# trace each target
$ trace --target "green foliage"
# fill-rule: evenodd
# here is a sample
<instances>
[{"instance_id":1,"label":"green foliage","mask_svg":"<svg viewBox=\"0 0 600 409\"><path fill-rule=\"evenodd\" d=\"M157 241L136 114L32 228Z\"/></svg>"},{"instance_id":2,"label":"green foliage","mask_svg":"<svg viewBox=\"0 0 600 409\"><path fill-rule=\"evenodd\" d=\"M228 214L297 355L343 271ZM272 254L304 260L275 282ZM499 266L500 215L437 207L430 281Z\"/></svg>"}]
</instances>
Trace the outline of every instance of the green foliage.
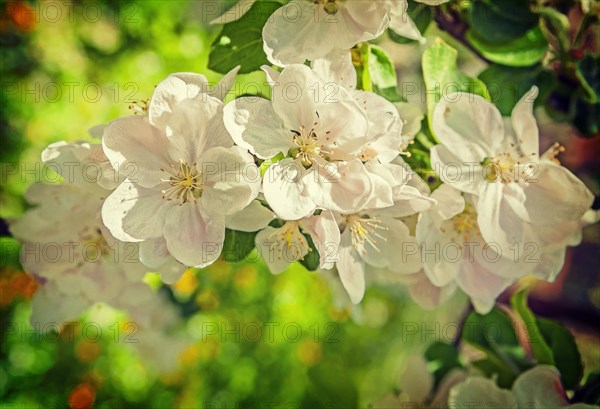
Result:
<instances>
[{"instance_id":1,"label":"green foliage","mask_svg":"<svg viewBox=\"0 0 600 409\"><path fill-rule=\"evenodd\" d=\"M394 64L388 54L380 47L369 44L365 71L368 71L367 76L371 83L372 91L384 97L392 102L398 102L404 99L398 94L397 87L398 86L396 70Z\"/></svg>"},{"instance_id":2,"label":"green foliage","mask_svg":"<svg viewBox=\"0 0 600 409\"><path fill-rule=\"evenodd\" d=\"M430 345L425 352L425 359L432 364L435 368L433 371L435 385L439 385L440 381L453 369L462 368L457 348L454 346L443 342L437 341Z\"/></svg>"},{"instance_id":3,"label":"green foliage","mask_svg":"<svg viewBox=\"0 0 600 409\"><path fill-rule=\"evenodd\" d=\"M458 54L456 50L447 44L441 38L437 38L425 51L422 58L422 67L427 93L427 109L429 120L430 130L431 128L431 114L436 104L445 96L453 92L468 92L479 95L489 100L490 96L488 91L484 83L478 79L470 77L458 70L457 63L457 58Z\"/></svg>"},{"instance_id":4,"label":"green foliage","mask_svg":"<svg viewBox=\"0 0 600 409\"><path fill-rule=\"evenodd\" d=\"M536 105L542 103L550 93L551 89L554 85L554 76L540 65L532 67L509 67L492 64L479 74L479 79L486 84L491 96L492 102L496 105L503 116L509 116L516 104L525 93L534 85L538 86L540 94L536 101Z\"/></svg>"},{"instance_id":5,"label":"green foliage","mask_svg":"<svg viewBox=\"0 0 600 409\"><path fill-rule=\"evenodd\" d=\"M572 401L577 402L600 405L600 372L593 372L588 375L586 380L583 386L575 392Z\"/></svg>"},{"instance_id":6,"label":"green foliage","mask_svg":"<svg viewBox=\"0 0 600 409\"><path fill-rule=\"evenodd\" d=\"M310 249L308 253L304 258L299 261L307 270L311 271L315 271L319 268L320 262L320 256L313 241L311 236L308 234L303 234L306 239Z\"/></svg>"},{"instance_id":7,"label":"green foliage","mask_svg":"<svg viewBox=\"0 0 600 409\"><path fill-rule=\"evenodd\" d=\"M223 259L229 262L239 262L249 255L255 247L255 238L258 232L243 232L226 229L225 234L225 240L223 245L222 254Z\"/></svg>"},{"instance_id":8,"label":"green foliage","mask_svg":"<svg viewBox=\"0 0 600 409\"><path fill-rule=\"evenodd\" d=\"M247 73L258 70L261 65L269 64L263 49L262 30L266 22L273 12L282 5L279 1L257 1L247 13L238 20L225 24L221 33L214 41L211 47L208 68L217 72L224 74L241 64L240 73Z\"/></svg>"},{"instance_id":9,"label":"green foliage","mask_svg":"<svg viewBox=\"0 0 600 409\"><path fill-rule=\"evenodd\" d=\"M509 388L521 371L531 366L524 358L524 352L520 346L513 322L507 314L498 308L494 308L490 313L483 315L476 313L471 313L467 318L464 324L462 336L463 340L486 354L486 358L472 364L489 376L497 376L499 386Z\"/></svg>"},{"instance_id":10,"label":"green foliage","mask_svg":"<svg viewBox=\"0 0 600 409\"><path fill-rule=\"evenodd\" d=\"M546 343L547 343L553 354L555 365L561 373L561 379L565 389L573 390L579 385L583 375L583 367L580 354L574 337L565 327L553 321L545 319L537 318L536 322L540 332Z\"/></svg>"},{"instance_id":11,"label":"green foliage","mask_svg":"<svg viewBox=\"0 0 600 409\"><path fill-rule=\"evenodd\" d=\"M539 27L535 28L527 32L522 36L504 43L493 43L480 36L472 30L467 33L467 38L476 50L480 52L482 56L495 63L502 64L507 66L518 67L531 66L541 61L547 53L548 43L542 31Z\"/></svg>"},{"instance_id":12,"label":"green foliage","mask_svg":"<svg viewBox=\"0 0 600 409\"><path fill-rule=\"evenodd\" d=\"M538 24L539 17L531 11L529 2L524 0L473 0L469 16L470 23L472 28L480 38L491 43L503 43L517 39L533 28Z\"/></svg>"}]
</instances>

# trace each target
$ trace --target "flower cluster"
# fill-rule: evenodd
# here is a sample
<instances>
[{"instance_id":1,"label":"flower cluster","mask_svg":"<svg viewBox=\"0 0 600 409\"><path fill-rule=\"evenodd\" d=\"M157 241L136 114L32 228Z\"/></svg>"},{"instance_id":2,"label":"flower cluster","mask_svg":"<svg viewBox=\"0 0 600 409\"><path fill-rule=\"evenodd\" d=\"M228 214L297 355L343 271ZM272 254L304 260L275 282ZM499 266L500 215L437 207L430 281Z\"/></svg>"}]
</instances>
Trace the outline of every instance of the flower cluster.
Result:
<instances>
[{"instance_id":1,"label":"flower cluster","mask_svg":"<svg viewBox=\"0 0 600 409\"><path fill-rule=\"evenodd\" d=\"M537 91L534 86L517 104L510 118L503 118L495 106L481 97L466 93L449 94L437 104L429 120L439 143L431 149L431 166L444 184L426 183L402 160L424 114L408 113L376 93L360 90L349 48L379 36L387 27L416 40L422 38L406 14L406 1L292 1L277 11L264 28L264 48L271 62L282 68L263 67L271 89L271 98L243 97L224 103L237 74L235 69L213 88L202 74L175 73L158 84L151 99L132 114L95 129L99 141L52 144L41 156L54 169L70 169L66 164L79 163L87 172L79 177L63 174L65 184L32 186L26 199L37 206L11 225L12 234L24 242L23 265L44 285L34 301L34 320L69 321L90 305L100 301L133 311L132 292L147 271L158 271L166 283L174 283L187 267L204 268L222 255L227 229L254 234L256 249L274 275L313 252L321 270L335 270L352 303L360 303L369 280L406 284L415 300L427 308L439 305L459 288L469 296L477 312L488 313L501 292L527 274L552 282L563 265L566 247L579 243L581 228L598 217L590 210L594 195L555 158L560 149L555 146L540 155L538 130L532 110ZM300 20L291 31L287 21L292 10L300 10ZM337 19L338 25L314 17L322 12Z\"/></svg>"}]
</instances>

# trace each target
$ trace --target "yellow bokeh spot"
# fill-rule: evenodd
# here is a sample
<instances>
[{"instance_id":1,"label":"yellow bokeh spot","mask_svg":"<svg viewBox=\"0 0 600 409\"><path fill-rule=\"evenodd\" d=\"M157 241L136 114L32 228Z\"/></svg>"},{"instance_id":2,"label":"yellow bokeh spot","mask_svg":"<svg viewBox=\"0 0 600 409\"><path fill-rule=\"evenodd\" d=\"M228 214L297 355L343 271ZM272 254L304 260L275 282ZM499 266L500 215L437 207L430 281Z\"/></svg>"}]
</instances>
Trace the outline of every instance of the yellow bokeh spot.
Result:
<instances>
[{"instance_id":1,"label":"yellow bokeh spot","mask_svg":"<svg viewBox=\"0 0 600 409\"><path fill-rule=\"evenodd\" d=\"M75 348L75 355L80 361L85 363L89 363L95 360L99 357L101 350L100 344L97 342L85 339L78 342Z\"/></svg>"},{"instance_id":2,"label":"yellow bokeh spot","mask_svg":"<svg viewBox=\"0 0 600 409\"><path fill-rule=\"evenodd\" d=\"M181 277L173 286L173 288L183 295L188 295L194 292L198 285L198 281L192 269L187 269Z\"/></svg>"},{"instance_id":3,"label":"yellow bokeh spot","mask_svg":"<svg viewBox=\"0 0 600 409\"><path fill-rule=\"evenodd\" d=\"M254 286L256 282L257 277L257 273L256 269L252 266L245 266L236 271L234 281L236 286L244 288L248 288Z\"/></svg>"},{"instance_id":4,"label":"yellow bokeh spot","mask_svg":"<svg viewBox=\"0 0 600 409\"><path fill-rule=\"evenodd\" d=\"M301 343L298 348L297 352L300 360L303 364L307 366L311 366L316 364L320 362L322 358L322 348L320 343L316 343L313 341L309 340Z\"/></svg>"}]
</instances>

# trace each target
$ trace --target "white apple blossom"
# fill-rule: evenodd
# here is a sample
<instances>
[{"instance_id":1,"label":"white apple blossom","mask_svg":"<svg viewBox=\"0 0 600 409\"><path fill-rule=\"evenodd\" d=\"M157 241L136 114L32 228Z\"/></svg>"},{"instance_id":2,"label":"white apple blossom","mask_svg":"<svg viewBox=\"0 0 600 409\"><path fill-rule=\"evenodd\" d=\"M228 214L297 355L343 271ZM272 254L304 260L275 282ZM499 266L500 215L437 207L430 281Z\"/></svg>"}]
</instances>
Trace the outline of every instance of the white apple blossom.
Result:
<instances>
[{"instance_id":1,"label":"white apple blossom","mask_svg":"<svg viewBox=\"0 0 600 409\"><path fill-rule=\"evenodd\" d=\"M236 147L224 127L222 119L223 102L202 91L207 84L203 76L192 74L179 74L169 77L158 85L148 107L148 115L124 117L111 122L104 131L103 144L106 156L120 167L135 166L136 172L121 184L105 201L102 212L104 222L114 236L123 241L142 242L140 253L152 259L153 253L164 257L169 254L185 265L204 267L218 259L224 238L226 216L243 209L257 196L260 179L258 170L249 154ZM161 260L149 260L150 265Z\"/></svg>"},{"instance_id":2,"label":"white apple blossom","mask_svg":"<svg viewBox=\"0 0 600 409\"><path fill-rule=\"evenodd\" d=\"M263 44L266 55L271 63L281 66L293 64L301 64L308 60L312 61L323 57L333 51L350 49L359 42L372 40L378 37L388 28L403 36L420 41L424 41L416 26L407 14L408 4L406 0L293 0L274 12L263 28ZM427 4L440 4L440 1L418 0Z\"/></svg>"},{"instance_id":3,"label":"white apple blossom","mask_svg":"<svg viewBox=\"0 0 600 409\"><path fill-rule=\"evenodd\" d=\"M348 89L333 82L327 82L305 65L293 65L283 70L280 74L272 70L266 70L272 84L273 101L252 97L235 99L225 107L224 116L225 124L237 145L248 150L261 159L269 159L281 153L287 157L269 166L264 176L263 189L266 200L277 216L285 220L297 220L309 216L318 208L347 213L355 212L363 208L375 193L382 196L380 207L391 206L393 202L391 188L370 175L363 163L371 160L390 161L398 154L376 149L379 144L385 144L385 138L398 138L400 123L397 112L394 107L382 98L370 93L361 93L359 101Z\"/></svg>"},{"instance_id":4,"label":"white apple blossom","mask_svg":"<svg viewBox=\"0 0 600 409\"><path fill-rule=\"evenodd\" d=\"M366 282L365 277L367 269L385 269L394 274L409 275L417 273L421 268L421 263L418 243L407 225L400 219L427 209L433 205L435 201L421 194L417 188L406 184L408 178L418 178L418 176L405 173L405 167L395 164L368 164L373 176L381 178L393 187L393 196L394 206L381 209L367 207L356 213L338 215L337 219L342 233L336 265L341 280L353 303L359 303L364 295ZM373 199L370 203L376 203L377 199Z\"/></svg>"},{"instance_id":5,"label":"white apple blossom","mask_svg":"<svg viewBox=\"0 0 600 409\"><path fill-rule=\"evenodd\" d=\"M319 266L323 269L329 269L333 268L340 241L340 232L335 219L331 211L324 211L320 214L295 221L285 221L281 227L267 227L258 233L256 237L256 245L263 260L273 274L281 273L293 262L303 259L312 250L304 234L310 235L320 258Z\"/></svg>"},{"instance_id":6,"label":"white apple blossom","mask_svg":"<svg viewBox=\"0 0 600 409\"><path fill-rule=\"evenodd\" d=\"M441 143L431 149L432 165L443 181L465 192L476 196L475 210L481 234L487 242L498 244L504 253L508 253L516 245L522 248L529 245L540 247L543 237L552 227L573 221L578 221L591 206L593 195L578 178L556 161L555 157L561 148L555 146L543 154L539 154L539 132L532 111L533 103L538 92L535 86L519 101L513 110L511 118L504 120L495 106L478 96L464 93L457 93L446 96L435 108L432 121L434 131Z\"/></svg>"},{"instance_id":7,"label":"white apple blossom","mask_svg":"<svg viewBox=\"0 0 600 409\"><path fill-rule=\"evenodd\" d=\"M511 390L501 389L496 385L494 380L476 376L470 377L463 382L456 385L451 389L448 401L449 407L485 407L490 405L509 408L513 407L558 408L585 409L597 408L597 406L582 403L570 404L565 391L561 384L560 375L557 369L551 366L539 365L525 372L516 379Z\"/></svg>"}]
</instances>

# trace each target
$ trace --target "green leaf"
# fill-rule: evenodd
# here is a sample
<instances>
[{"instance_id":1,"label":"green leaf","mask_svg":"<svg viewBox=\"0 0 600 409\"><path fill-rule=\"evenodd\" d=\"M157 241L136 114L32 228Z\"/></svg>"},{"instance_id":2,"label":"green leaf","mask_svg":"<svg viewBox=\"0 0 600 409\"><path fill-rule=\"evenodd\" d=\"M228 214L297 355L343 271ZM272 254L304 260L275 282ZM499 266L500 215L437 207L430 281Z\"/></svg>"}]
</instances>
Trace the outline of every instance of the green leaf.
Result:
<instances>
[{"instance_id":1,"label":"green leaf","mask_svg":"<svg viewBox=\"0 0 600 409\"><path fill-rule=\"evenodd\" d=\"M536 318L527 305L527 290L522 290L517 292L512 296L511 301L512 306L519 315L525 325L530 345L537 363L541 365L555 365L554 357L551 349L545 340L537 324Z\"/></svg>"},{"instance_id":2,"label":"green leaf","mask_svg":"<svg viewBox=\"0 0 600 409\"><path fill-rule=\"evenodd\" d=\"M458 350L453 345L438 341L430 345L424 354L427 361L434 365L436 367L433 372L436 386L452 369L462 367L459 357Z\"/></svg>"},{"instance_id":3,"label":"green leaf","mask_svg":"<svg viewBox=\"0 0 600 409\"><path fill-rule=\"evenodd\" d=\"M225 234L225 238L221 255L223 259L229 262L241 262L255 247L255 238L258 232L243 232L226 229Z\"/></svg>"},{"instance_id":4,"label":"green leaf","mask_svg":"<svg viewBox=\"0 0 600 409\"><path fill-rule=\"evenodd\" d=\"M544 319L537 318L537 325L544 339L552 351L554 357L555 365L560 372L563 385L565 389L572 390L578 386L583 376L583 367L581 357L574 336L563 326L553 321Z\"/></svg>"},{"instance_id":5,"label":"green leaf","mask_svg":"<svg viewBox=\"0 0 600 409\"><path fill-rule=\"evenodd\" d=\"M436 38L434 42L425 50L422 60L422 66L427 94L427 107L429 126L433 133L431 122L431 115L436 104L445 96L453 92L470 92L481 96L490 101L490 95L484 83L478 79L470 77L459 71L457 67L457 51L444 42L441 38Z\"/></svg>"},{"instance_id":6,"label":"green leaf","mask_svg":"<svg viewBox=\"0 0 600 409\"><path fill-rule=\"evenodd\" d=\"M530 363L525 359L525 354L519 343L512 320L507 314L498 308L494 308L490 313L483 315L476 313L471 313L467 318L463 326L462 339L485 353L486 357L480 365L485 366L486 373L498 375L502 380L501 387L510 387L518 375L522 370L531 367Z\"/></svg>"},{"instance_id":7,"label":"green leaf","mask_svg":"<svg viewBox=\"0 0 600 409\"><path fill-rule=\"evenodd\" d=\"M309 253L303 258L299 261L307 270L311 271L315 271L319 268L320 262L320 256L313 241L311 236L308 234L303 234L307 241L310 249Z\"/></svg>"},{"instance_id":8,"label":"green leaf","mask_svg":"<svg viewBox=\"0 0 600 409\"><path fill-rule=\"evenodd\" d=\"M238 20L225 24L222 31L212 44L209 59L208 68L217 72L224 74L241 64L240 73L248 73L258 70L262 64L269 64L263 49L262 29L268 19L277 8L281 7L281 3L276 1L260 1L253 4L249 11Z\"/></svg>"},{"instance_id":9,"label":"green leaf","mask_svg":"<svg viewBox=\"0 0 600 409\"><path fill-rule=\"evenodd\" d=\"M591 55L588 54L581 60L577 64L576 75L587 94L587 102L594 104L600 102L600 57L595 58Z\"/></svg>"},{"instance_id":10,"label":"green leaf","mask_svg":"<svg viewBox=\"0 0 600 409\"><path fill-rule=\"evenodd\" d=\"M576 391L571 402L576 403L586 403L600 405L600 372L593 372L588 375L584 385Z\"/></svg>"},{"instance_id":11,"label":"green leaf","mask_svg":"<svg viewBox=\"0 0 600 409\"><path fill-rule=\"evenodd\" d=\"M331 405L331 402L335 402L335 407L344 408L355 408L359 407L358 394L350 372L346 370L341 366L334 366L321 364L313 367L307 371L310 382L308 389L308 394L312 400L311 405L303 404L302 407L322 407ZM320 403L315 406L314 402Z\"/></svg>"},{"instance_id":12,"label":"green leaf","mask_svg":"<svg viewBox=\"0 0 600 409\"><path fill-rule=\"evenodd\" d=\"M421 34L423 34L429 26L433 19L433 12L431 8L425 4L414 1L409 1L407 11L408 15L412 20ZM417 41L396 34L393 30L389 29L388 34L393 41L400 44L417 43Z\"/></svg>"},{"instance_id":13,"label":"green leaf","mask_svg":"<svg viewBox=\"0 0 600 409\"><path fill-rule=\"evenodd\" d=\"M502 388L509 389L512 385L516 377L515 373L509 369L504 365L498 363L497 359L483 359L472 362L472 366L476 368L482 372L486 377L491 378L496 378L497 385Z\"/></svg>"},{"instance_id":14,"label":"green leaf","mask_svg":"<svg viewBox=\"0 0 600 409\"><path fill-rule=\"evenodd\" d=\"M398 102L404 99L398 94L397 87L397 75L394 64L386 52L380 47L373 45L369 45L369 56L367 60L368 65L369 77L372 87L372 91L384 97L392 102Z\"/></svg>"},{"instance_id":15,"label":"green leaf","mask_svg":"<svg viewBox=\"0 0 600 409\"><path fill-rule=\"evenodd\" d=\"M478 34L480 38L493 43L504 43L518 38L522 36L528 31L534 28L539 23L539 16L533 13L530 8L529 2L524 0L473 0L469 16L470 23L473 30Z\"/></svg>"},{"instance_id":16,"label":"green leaf","mask_svg":"<svg viewBox=\"0 0 600 409\"><path fill-rule=\"evenodd\" d=\"M509 116L518 101L532 86L537 85L540 91L540 94L535 103L540 105L547 97L555 83L553 75L548 71L543 69L541 65L533 67L524 68L520 67L508 67L492 64L485 69L479 76L479 79L483 81L487 86L493 103L496 105L503 116Z\"/></svg>"},{"instance_id":17,"label":"green leaf","mask_svg":"<svg viewBox=\"0 0 600 409\"><path fill-rule=\"evenodd\" d=\"M472 30L468 31L466 37L476 50L480 52L482 56L491 61L502 65L517 67L531 66L541 61L547 53L548 47L548 42L543 33L539 27L536 27L520 37L504 43L493 43L480 36Z\"/></svg>"}]
</instances>

